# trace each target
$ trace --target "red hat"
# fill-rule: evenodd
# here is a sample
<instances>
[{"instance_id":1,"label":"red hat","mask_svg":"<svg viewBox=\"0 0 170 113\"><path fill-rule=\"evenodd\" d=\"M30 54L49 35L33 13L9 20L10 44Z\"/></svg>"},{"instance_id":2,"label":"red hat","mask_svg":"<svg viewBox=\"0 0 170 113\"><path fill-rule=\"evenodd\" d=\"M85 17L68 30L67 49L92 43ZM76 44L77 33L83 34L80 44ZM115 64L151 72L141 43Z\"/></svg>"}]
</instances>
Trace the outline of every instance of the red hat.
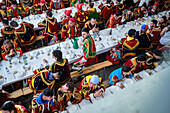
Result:
<instances>
[{"instance_id":1,"label":"red hat","mask_svg":"<svg viewBox=\"0 0 170 113\"><path fill-rule=\"evenodd\" d=\"M84 4L85 3L80 3L82 4L79 4L76 6L78 10L80 10Z\"/></svg>"},{"instance_id":2,"label":"red hat","mask_svg":"<svg viewBox=\"0 0 170 113\"><path fill-rule=\"evenodd\" d=\"M69 21L75 22L75 19L74 18L70 18Z\"/></svg>"},{"instance_id":3,"label":"red hat","mask_svg":"<svg viewBox=\"0 0 170 113\"><path fill-rule=\"evenodd\" d=\"M159 5L158 2L155 2L154 5L157 6Z\"/></svg>"},{"instance_id":4,"label":"red hat","mask_svg":"<svg viewBox=\"0 0 170 113\"><path fill-rule=\"evenodd\" d=\"M69 16L70 14L71 12L72 14L72 10L66 10L64 11L65 15Z\"/></svg>"},{"instance_id":5,"label":"red hat","mask_svg":"<svg viewBox=\"0 0 170 113\"><path fill-rule=\"evenodd\" d=\"M45 3L45 0L40 0L40 3Z\"/></svg>"},{"instance_id":6,"label":"red hat","mask_svg":"<svg viewBox=\"0 0 170 113\"><path fill-rule=\"evenodd\" d=\"M118 78L115 74L112 78L113 81L117 81L118 79Z\"/></svg>"}]
</instances>

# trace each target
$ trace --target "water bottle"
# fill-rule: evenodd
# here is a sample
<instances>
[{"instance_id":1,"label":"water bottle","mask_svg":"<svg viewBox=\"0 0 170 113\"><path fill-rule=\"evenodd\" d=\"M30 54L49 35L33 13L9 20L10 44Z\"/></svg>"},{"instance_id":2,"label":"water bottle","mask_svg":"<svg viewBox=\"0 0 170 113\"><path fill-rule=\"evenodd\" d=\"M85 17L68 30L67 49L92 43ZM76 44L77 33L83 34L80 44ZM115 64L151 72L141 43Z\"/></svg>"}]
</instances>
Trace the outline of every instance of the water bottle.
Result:
<instances>
[{"instance_id":1,"label":"water bottle","mask_svg":"<svg viewBox=\"0 0 170 113\"><path fill-rule=\"evenodd\" d=\"M9 70L6 66L6 72L9 73Z\"/></svg>"},{"instance_id":2,"label":"water bottle","mask_svg":"<svg viewBox=\"0 0 170 113\"><path fill-rule=\"evenodd\" d=\"M110 29L110 35L112 35L112 29Z\"/></svg>"},{"instance_id":3,"label":"water bottle","mask_svg":"<svg viewBox=\"0 0 170 113\"><path fill-rule=\"evenodd\" d=\"M27 65L28 64L26 58L25 54L24 56L23 54L23 60L25 65Z\"/></svg>"}]
</instances>

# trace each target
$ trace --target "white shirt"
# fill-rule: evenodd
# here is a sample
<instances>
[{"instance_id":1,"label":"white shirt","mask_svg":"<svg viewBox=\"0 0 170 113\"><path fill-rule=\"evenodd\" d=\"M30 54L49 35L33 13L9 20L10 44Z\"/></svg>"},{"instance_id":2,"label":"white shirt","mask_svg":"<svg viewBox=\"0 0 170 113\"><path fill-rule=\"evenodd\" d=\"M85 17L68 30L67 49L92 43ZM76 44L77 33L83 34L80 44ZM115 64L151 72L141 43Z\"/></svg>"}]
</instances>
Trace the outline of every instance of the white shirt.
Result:
<instances>
[{"instance_id":1,"label":"white shirt","mask_svg":"<svg viewBox=\"0 0 170 113\"><path fill-rule=\"evenodd\" d=\"M165 34L161 37L160 42L162 45L169 45L170 47L170 31L166 32L165 32ZM166 27L166 31L168 30L168 27Z\"/></svg>"}]
</instances>

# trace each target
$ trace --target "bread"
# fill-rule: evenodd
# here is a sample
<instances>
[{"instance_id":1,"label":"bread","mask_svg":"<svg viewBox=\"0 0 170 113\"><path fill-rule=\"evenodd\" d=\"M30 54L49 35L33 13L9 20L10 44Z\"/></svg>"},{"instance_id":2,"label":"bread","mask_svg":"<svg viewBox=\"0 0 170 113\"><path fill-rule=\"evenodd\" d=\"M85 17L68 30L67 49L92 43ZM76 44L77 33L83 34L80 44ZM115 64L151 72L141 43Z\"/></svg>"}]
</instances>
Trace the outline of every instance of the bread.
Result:
<instances>
[{"instance_id":1,"label":"bread","mask_svg":"<svg viewBox=\"0 0 170 113\"><path fill-rule=\"evenodd\" d=\"M47 56L51 55L49 54L51 53L47 52Z\"/></svg>"},{"instance_id":2,"label":"bread","mask_svg":"<svg viewBox=\"0 0 170 113\"><path fill-rule=\"evenodd\" d=\"M68 50L67 52L66 50L66 54L69 54Z\"/></svg>"},{"instance_id":3,"label":"bread","mask_svg":"<svg viewBox=\"0 0 170 113\"><path fill-rule=\"evenodd\" d=\"M28 70L30 70L30 66L29 66L25 68Z\"/></svg>"},{"instance_id":4,"label":"bread","mask_svg":"<svg viewBox=\"0 0 170 113\"><path fill-rule=\"evenodd\" d=\"M30 55L30 60L33 59L32 55L31 57Z\"/></svg>"},{"instance_id":5,"label":"bread","mask_svg":"<svg viewBox=\"0 0 170 113\"><path fill-rule=\"evenodd\" d=\"M111 38L111 40L116 40L113 38Z\"/></svg>"},{"instance_id":6,"label":"bread","mask_svg":"<svg viewBox=\"0 0 170 113\"><path fill-rule=\"evenodd\" d=\"M106 35L109 35L109 33L106 33Z\"/></svg>"},{"instance_id":7,"label":"bread","mask_svg":"<svg viewBox=\"0 0 170 113\"><path fill-rule=\"evenodd\" d=\"M70 45L68 45L67 48L70 48Z\"/></svg>"},{"instance_id":8,"label":"bread","mask_svg":"<svg viewBox=\"0 0 170 113\"><path fill-rule=\"evenodd\" d=\"M2 74L1 76L0 74L0 79L3 78Z\"/></svg>"},{"instance_id":9,"label":"bread","mask_svg":"<svg viewBox=\"0 0 170 113\"><path fill-rule=\"evenodd\" d=\"M12 72L15 74L18 72L16 70Z\"/></svg>"},{"instance_id":10,"label":"bread","mask_svg":"<svg viewBox=\"0 0 170 113\"><path fill-rule=\"evenodd\" d=\"M8 64L9 68L13 67L9 64L9 66Z\"/></svg>"}]
</instances>

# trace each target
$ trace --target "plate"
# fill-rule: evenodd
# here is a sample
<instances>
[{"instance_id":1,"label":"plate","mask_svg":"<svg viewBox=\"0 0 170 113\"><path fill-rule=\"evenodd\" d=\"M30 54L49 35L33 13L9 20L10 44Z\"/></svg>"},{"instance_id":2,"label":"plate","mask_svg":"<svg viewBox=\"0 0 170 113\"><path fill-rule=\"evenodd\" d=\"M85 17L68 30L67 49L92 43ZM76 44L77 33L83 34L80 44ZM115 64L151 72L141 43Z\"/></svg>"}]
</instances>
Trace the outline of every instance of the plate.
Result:
<instances>
[{"instance_id":1,"label":"plate","mask_svg":"<svg viewBox=\"0 0 170 113\"><path fill-rule=\"evenodd\" d=\"M146 78L150 76L149 75L146 71L142 71L137 74L142 78Z\"/></svg>"},{"instance_id":2,"label":"plate","mask_svg":"<svg viewBox=\"0 0 170 113\"><path fill-rule=\"evenodd\" d=\"M125 79L124 82L123 82L125 86L128 86L134 84L134 81L131 79Z\"/></svg>"},{"instance_id":3,"label":"plate","mask_svg":"<svg viewBox=\"0 0 170 113\"><path fill-rule=\"evenodd\" d=\"M159 72L165 68L159 65L154 69L156 72Z\"/></svg>"},{"instance_id":4,"label":"plate","mask_svg":"<svg viewBox=\"0 0 170 113\"><path fill-rule=\"evenodd\" d=\"M120 89L120 87L116 86L110 86L109 89L111 93L115 93L119 91Z\"/></svg>"}]
</instances>

